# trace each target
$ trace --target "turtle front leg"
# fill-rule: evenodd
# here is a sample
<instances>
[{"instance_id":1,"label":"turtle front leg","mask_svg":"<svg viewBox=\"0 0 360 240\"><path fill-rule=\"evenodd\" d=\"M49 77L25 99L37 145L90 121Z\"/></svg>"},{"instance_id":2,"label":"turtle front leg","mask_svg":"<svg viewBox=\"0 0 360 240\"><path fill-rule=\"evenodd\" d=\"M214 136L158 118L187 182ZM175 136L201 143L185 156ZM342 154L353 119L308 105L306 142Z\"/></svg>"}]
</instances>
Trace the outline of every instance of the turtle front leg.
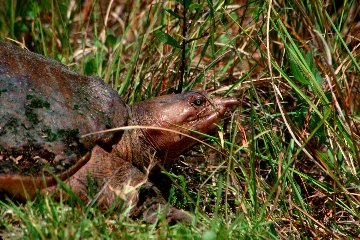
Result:
<instances>
[{"instance_id":1,"label":"turtle front leg","mask_svg":"<svg viewBox=\"0 0 360 240\"><path fill-rule=\"evenodd\" d=\"M130 213L131 216L138 217L143 217L145 221L152 223L156 220L158 212L163 214L169 222L180 221L190 222L190 215L167 204L160 192L152 183L148 182L148 176L130 163L122 159L116 154L107 152L99 146L95 146L92 151L90 160L65 182L77 196L85 202L90 202L94 197L98 204L104 207L109 207L116 203L119 205L115 207L128 206L134 207ZM47 190L54 190L52 187Z\"/></svg>"},{"instance_id":2,"label":"turtle front leg","mask_svg":"<svg viewBox=\"0 0 360 240\"><path fill-rule=\"evenodd\" d=\"M92 150L90 160L75 173L66 180L65 184L69 186L72 191L84 202L90 202L94 197L98 204L104 207L109 207L117 200L121 205L124 201L128 205L135 205L137 201L138 195L137 185L147 181L147 177L130 163L117 156L117 155L106 151L99 146L95 146ZM55 191L54 187L46 189L49 191ZM118 199L123 200L119 202Z\"/></svg>"}]
</instances>

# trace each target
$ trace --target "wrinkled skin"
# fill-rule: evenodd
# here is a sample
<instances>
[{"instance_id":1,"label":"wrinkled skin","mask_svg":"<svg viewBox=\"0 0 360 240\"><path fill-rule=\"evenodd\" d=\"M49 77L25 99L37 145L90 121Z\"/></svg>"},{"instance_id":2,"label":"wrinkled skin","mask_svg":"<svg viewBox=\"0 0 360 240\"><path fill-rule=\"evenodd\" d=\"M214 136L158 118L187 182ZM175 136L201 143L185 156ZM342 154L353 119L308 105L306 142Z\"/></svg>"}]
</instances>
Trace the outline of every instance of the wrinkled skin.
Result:
<instances>
[{"instance_id":1,"label":"wrinkled skin","mask_svg":"<svg viewBox=\"0 0 360 240\"><path fill-rule=\"evenodd\" d=\"M89 185L98 203L104 206L112 205L119 198L128 205L136 206L131 213L134 215L142 214L151 222L159 206L167 204L159 191L148 179L148 174L157 163L164 164L176 158L194 145L196 141L177 132L199 137L194 131L207 133L214 129L214 124L225 112L228 107L238 104L236 99L216 97L211 99L205 92L196 91L159 97L127 106L123 102L112 89L97 78L78 75L57 62L0 42L0 102L2 107L0 111L0 185L0 191L19 198L34 197L37 191L55 191L57 186L53 175L59 176L83 201L91 200ZM82 135L125 125L134 126L136 125L160 127L179 132L147 128L96 134L81 139ZM187 218L186 214L170 206L167 213L168 220L177 220ZM77 130L75 136L64 138L65 133L51 142L46 134L54 132L58 133L60 129L66 132ZM16 165L31 165L35 162L38 166L38 171L31 172ZM66 169L58 167L62 162L67 162ZM17 119L16 124L7 124L10 119ZM50 164L38 164L39 154L42 161ZM36 116L36 122L30 112ZM12 164L16 167L6 167ZM15 161L19 156L23 158ZM49 170L48 165L53 166Z\"/></svg>"}]
</instances>

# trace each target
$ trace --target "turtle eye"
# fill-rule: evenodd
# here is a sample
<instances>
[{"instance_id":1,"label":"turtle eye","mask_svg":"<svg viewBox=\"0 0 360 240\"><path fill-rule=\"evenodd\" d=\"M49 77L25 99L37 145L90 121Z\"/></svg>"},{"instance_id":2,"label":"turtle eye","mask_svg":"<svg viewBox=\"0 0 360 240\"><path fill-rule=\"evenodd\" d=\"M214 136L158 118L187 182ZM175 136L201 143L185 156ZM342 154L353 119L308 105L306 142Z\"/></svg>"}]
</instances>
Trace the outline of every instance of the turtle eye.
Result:
<instances>
[{"instance_id":1,"label":"turtle eye","mask_svg":"<svg viewBox=\"0 0 360 240\"><path fill-rule=\"evenodd\" d=\"M193 103L193 105L197 106L201 106L204 102L204 98L202 96L199 96L195 97L192 103Z\"/></svg>"}]
</instances>

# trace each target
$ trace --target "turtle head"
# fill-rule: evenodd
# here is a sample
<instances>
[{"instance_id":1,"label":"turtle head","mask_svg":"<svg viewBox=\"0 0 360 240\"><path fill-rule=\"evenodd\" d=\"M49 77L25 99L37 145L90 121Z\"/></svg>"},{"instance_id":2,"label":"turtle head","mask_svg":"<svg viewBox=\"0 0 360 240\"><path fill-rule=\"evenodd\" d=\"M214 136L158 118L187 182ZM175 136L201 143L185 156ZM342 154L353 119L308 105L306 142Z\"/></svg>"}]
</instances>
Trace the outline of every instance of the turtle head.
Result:
<instances>
[{"instance_id":1,"label":"turtle head","mask_svg":"<svg viewBox=\"0 0 360 240\"><path fill-rule=\"evenodd\" d=\"M206 92L198 91L185 92L187 93L167 95L155 98L132 105L132 114L137 125L143 125L165 128L171 131L152 129L142 129L146 142L152 146L157 151L157 155L163 160L168 161L175 158L194 145L198 141L176 132L179 132L201 139L201 135L196 132L208 133L216 129L215 123L225 112L228 107L239 103L235 98L229 98L217 97L211 98ZM175 132L170 130L178 131Z\"/></svg>"}]
</instances>

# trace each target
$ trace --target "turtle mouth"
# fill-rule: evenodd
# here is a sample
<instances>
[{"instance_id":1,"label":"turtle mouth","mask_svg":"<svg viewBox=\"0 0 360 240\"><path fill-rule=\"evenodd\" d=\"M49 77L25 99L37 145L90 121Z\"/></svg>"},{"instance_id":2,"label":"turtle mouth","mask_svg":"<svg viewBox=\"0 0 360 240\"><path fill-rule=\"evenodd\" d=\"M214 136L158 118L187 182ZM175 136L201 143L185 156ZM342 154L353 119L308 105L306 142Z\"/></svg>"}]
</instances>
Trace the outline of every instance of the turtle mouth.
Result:
<instances>
[{"instance_id":1,"label":"turtle mouth","mask_svg":"<svg viewBox=\"0 0 360 240\"><path fill-rule=\"evenodd\" d=\"M225 113L228 107L235 106L239 103L236 98L228 97L230 98L215 97L212 101L208 101L207 105L198 112L196 114L194 113L187 117L186 122L183 126L194 131L198 131L206 133L207 132L213 132L216 128L215 124Z\"/></svg>"}]
</instances>

